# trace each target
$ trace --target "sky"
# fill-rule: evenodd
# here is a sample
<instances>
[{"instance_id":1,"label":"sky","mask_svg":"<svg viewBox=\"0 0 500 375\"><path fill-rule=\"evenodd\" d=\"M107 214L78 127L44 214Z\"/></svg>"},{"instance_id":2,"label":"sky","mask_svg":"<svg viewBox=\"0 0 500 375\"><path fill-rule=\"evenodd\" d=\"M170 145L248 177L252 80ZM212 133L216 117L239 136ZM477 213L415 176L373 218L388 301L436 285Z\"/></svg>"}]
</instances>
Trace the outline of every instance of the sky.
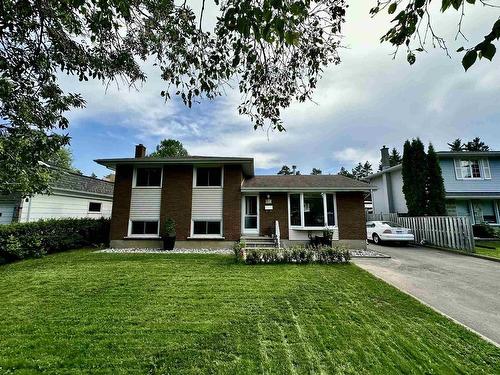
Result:
<instances>
[{"instance_id":1,"label":"sky","mask_svg":"<svg viewBox=\"0 0 500 375\"><path fill-rule=\"evenodd\" d=\"M376 0L350 1L343 32L345 48L340 49L341 63L326 69L310 102L292 104L282 115L287 132L269 131L265 129L254 130L249 118L238 115L237 108L241 98L237 90L228 90L228 95L187 108L178 100L165 102L159 93L167 87L151 63L143 65L149 80L136 90L123 85L104 87L100 82L92 81L82 83L71 77L61 76L63 89L81 93L87 102L86 108L71 111L69 132L75 167L87 174L95 173L101 177L111 172L93 161L99 158L134 157L134 145L142 142L150 152L164 138L179 139L191 155L243 156L255 158L256 174L275 174L284 164L297 166L301 173L308 174L314 166L326 173L337 173L341 166L351 169L355 164L369 160L377 169L380 158L380 148L384 145L401 150L405 140L419 136L426 145L431 141L437 150L447 150L447 143L458 137L468 141L478 136L493 149L500 149L500 55L491 61L481 59L466 73L460 64L462 54L453 52L460 46L469 46L480 41L500 14L497 9L468 5L462 29L469 38L469 44L462 39L455 40L459 13L452 11L442 15L435 11L434 23L437 32L448 40L452 58L447 57L442 50L429 47L428 52L418 54L416 64L409 66L404 52L392 59L393 47L387 43L381 44L380 38L390 26L390 18L384 15L371 18L368 13ZM203 19L214 20L215 10L210 7Z\"/></svg>"}]
</instances>

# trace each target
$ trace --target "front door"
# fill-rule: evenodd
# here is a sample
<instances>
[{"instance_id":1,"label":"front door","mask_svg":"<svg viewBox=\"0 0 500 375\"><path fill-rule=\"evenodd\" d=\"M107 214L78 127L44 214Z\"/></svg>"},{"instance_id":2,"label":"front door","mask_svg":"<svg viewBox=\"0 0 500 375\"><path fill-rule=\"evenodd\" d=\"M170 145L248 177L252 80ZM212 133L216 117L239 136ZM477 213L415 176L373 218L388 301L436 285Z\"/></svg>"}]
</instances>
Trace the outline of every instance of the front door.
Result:
<instances>
[{"instance_id":1,"label":"front door","mask_svg":"<svg viewBox=\"0 0 500 375\"><path fill-rule=\"evenodd\" d=\"M258 225L259 220L258 215L258 196L250 195L246 195L248 196L244 196L243 203L243 233L248 234L259 234Z\"/></svg>"}]
</instances>

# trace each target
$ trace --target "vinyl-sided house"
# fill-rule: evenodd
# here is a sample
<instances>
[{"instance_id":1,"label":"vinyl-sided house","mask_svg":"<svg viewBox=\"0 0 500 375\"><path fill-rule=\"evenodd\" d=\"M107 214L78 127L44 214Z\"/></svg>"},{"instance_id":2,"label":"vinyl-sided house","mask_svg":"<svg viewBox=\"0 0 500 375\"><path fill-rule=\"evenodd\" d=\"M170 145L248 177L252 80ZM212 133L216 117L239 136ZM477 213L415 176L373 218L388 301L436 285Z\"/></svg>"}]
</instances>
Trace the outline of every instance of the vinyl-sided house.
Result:
<instances>
[{"instance_id":1,"label":"vinyl-sided house","mask_svg":"<svg viewBox=\"0 0 500 375\"><path fill-rule=\"evenodd\" d=\"M0 195L0 224L8 224L12 222L30 222L42 219L59 218L109 218L111 215L113 195L113 183L99 179L51 167L59 172L52 185L52 194L36 194L30 197L23 198L18 194Z\"/></svg>"},{"instance_id":2,"label":"vinyl-sided house","mask_svg":"<svg viewBox=\"0 0 500 375\"><path fill-rule=\"evenodd\" d=\"M371 189L369 184L336 175L302 176L255 176L253 158L192 156L179 158L145 158L145 146L137 145L135 158L101 159L96 162L116 171L115 188L110 234L112 247L159 247L163 228L166 218L173 218L176 224L177 247L227 247L242 237L259 238L279 235L282 243L308 241L308 235L322 234L325 228L332 229L335 241L343 242L352 247L365 247L365 231L364 194Z\"/></svg>"},{"instance_id":3,"label":"vinyl-sided house","mask_svg":"<svg viewBox=\"0 0 500 375\"><path fill-rule=\"evenodd\" d=\"M469 152L465 151L458 152L442 151L437 152L444 182L447 213L450 216L469 216L474 224L486 222L492 225L500 225L500 151ZM373 208L374 213L407 213L406 201L402 189L403 185L401 164L391 167L387 167L388 150L385 146L381 149L383 170L367 177L367 180L378 189L372 192Z\"/></svg>"}]
</instances>

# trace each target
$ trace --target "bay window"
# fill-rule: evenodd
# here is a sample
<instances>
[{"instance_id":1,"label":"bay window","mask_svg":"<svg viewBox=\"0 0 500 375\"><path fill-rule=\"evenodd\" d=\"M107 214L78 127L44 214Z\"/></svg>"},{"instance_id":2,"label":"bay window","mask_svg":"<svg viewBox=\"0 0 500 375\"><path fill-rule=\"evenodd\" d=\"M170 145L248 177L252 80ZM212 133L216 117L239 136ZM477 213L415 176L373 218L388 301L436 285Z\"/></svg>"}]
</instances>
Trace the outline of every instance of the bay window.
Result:
<instances>
[{"instance_id":1,"label":"bay window","mask_svg":"<svg viewBox=\"0 0 500 375\"><path fill-rule=\"evenodd\" d=\"M307 193L295 193L289 195L290 220L290 224L292 227L315 228L322 228L335 225L335 201L334 194L330 194L317 192L309 192Z\"/></svg>"}]
</instances>

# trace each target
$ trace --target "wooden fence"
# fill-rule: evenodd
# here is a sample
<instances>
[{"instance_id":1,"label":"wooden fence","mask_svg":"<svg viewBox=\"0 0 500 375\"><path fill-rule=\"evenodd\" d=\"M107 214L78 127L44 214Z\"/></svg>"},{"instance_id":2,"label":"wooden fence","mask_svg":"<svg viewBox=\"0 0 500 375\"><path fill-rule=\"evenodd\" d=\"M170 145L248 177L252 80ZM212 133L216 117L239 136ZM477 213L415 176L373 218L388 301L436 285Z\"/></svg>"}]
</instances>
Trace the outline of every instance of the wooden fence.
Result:
<instances>
[{"instance_id":1,"label":"wooden fence","mask_svg":"<svg viewBox=\"0 0 500 375\"><path fill-rule=\"evenodd\" d=\"M472 225L469 217L460 217L435 216L431 217L399 217L398 221L402 226L413 229L415 237L415 242L419 244L427 244L445 248L448 248L473 252L475 247Z\"/></svg>"},{"instance_id":2,"label":"wooden fence","mask_svg":"<svg viewBox=\"0 0 500 375\"><path fill-rule=\"evenodd\" d=\"M436 216L424 217L398 217L397 214L368 214L366 220L376 220L393 221L398 223L404 227L412 229L415 237L415 243L459 250L470 252L474 252L475 244L471 221L469 217Z\"/></svg>"}]
</instances>

